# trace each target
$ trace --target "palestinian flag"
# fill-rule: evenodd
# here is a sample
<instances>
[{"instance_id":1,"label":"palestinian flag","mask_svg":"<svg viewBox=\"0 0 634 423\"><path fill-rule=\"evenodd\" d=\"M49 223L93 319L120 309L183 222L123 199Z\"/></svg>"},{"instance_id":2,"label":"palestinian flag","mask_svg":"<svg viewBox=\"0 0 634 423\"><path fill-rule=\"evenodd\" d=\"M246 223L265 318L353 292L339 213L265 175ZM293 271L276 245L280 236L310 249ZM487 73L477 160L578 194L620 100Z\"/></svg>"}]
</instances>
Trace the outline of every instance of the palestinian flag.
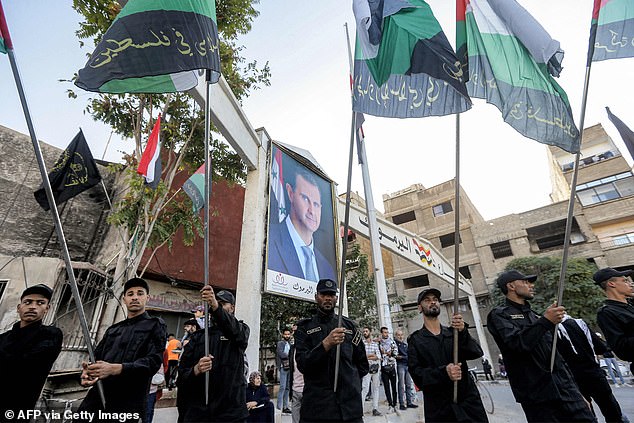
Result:
<instances>
[{"instance_id":1,"label":"palestinian flag","mask_svg":"<svg viewBox=\"0 0 634 423\"><path fill-rule=\"evenodd\" d=\"M447 115L467 111L471 105L457 58L429 5L424 0L386 0L380 1L354 0L353 7L357 25L357 39L355 51L353 90L353 110L375 116L405 118Z\"/></svg>"},{"instance_id":2,"label":"palestinian flag","mask_svg":"<svg viewBox=\"0 0 634 423\"><path fill-rule=\"evenodd\" d=\"M3 9L1 1L0 2L0 53L7 53L8 49L12 49L12 45Z\"/></svg>"},{"instance_id":3,"label":"palestinian flag","mask_svg":"<svg viewBox=\"0 0 634 423\"><path fill-rule=\"evenodd\" d=\"M591 44L589 50L589 57L593 61L598 61L621 58L634 57L634 2L631 0L594 0L594 5L591 30Z\"/></svg>"},{"instance_id":4,"label":"palestinian flag","mask_svg":"<svg viewBox=\"0 0 634 423\"><path fill-rule=\"evenodd\" d=\"M205 205L204 189L205 183L205 166L204 164L183 184L182 188L192 201L194 213L198 213Z\"/></svg>"},{"instance_id":5,"label":"palestinian flag","mask_svg":"<svg viewBox=\"0 0 634 423\"><path fill-rule=\"evenodd\" d=\"M557 41L552 39L540 24L514 0L457 0L457 49L463 68L468 74L467 88L470 96L485 99L499 108L505 121L523 135L542 143L557 146L572 153L579 151L579 132L574 122L570 105L565 91L557 84L552 75L559 76L563 54Z\"/></svg>"},{"instance_id":6,"label":"palestinian flag","mask_svg":"<svg viewBox=\"0 0 634 423\"><path fill-rule=\"evenodd\" d=\"M129 0L125 5L103 37L84 68L79 71L75 84L84 90L106 93L160 93L184 91L196 86L198 80L197 69L211 69L213 83L218 81L220 74L219 43L216 21L215 0Z\"/></svg>"}]
</instances>

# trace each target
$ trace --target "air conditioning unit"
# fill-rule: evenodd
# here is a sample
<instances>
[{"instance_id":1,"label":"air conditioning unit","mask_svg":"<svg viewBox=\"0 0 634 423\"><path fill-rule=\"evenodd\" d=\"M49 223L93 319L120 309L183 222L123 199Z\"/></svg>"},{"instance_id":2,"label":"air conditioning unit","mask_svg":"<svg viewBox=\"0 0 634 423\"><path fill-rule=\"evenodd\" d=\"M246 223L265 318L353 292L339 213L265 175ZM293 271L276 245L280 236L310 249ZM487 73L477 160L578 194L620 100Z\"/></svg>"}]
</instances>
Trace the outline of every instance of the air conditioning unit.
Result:
<instances>
[{"instance_id":1,"label":"air conditioning unit","mask_svg":"<svg viewBox=\"0 0 634 423\"><path fill-rule=\"evenodd\" d=\"M570 243L574 245L575 244L577 244L582 243L586 241L585 237L580 232L570 233Z\"/></svg>"}]
</instances>

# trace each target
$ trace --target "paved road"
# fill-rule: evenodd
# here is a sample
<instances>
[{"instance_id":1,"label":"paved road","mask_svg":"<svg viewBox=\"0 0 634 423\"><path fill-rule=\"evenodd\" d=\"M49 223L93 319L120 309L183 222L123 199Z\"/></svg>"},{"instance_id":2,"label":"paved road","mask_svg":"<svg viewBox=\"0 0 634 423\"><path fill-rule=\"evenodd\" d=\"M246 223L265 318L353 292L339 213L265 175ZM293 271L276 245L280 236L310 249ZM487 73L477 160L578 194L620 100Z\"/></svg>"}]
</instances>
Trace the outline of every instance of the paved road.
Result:
<instances>
[{"instance_id":1,"label":"paved road","mask_svg":"<svg viewBox=\"0 0 634 423\"><path fill-rule=\"evenodd\" d=\"M483 382L490 391L495 403L494 413L489 415L489 423L515 423L525 421L522 409L515 401L507 381L503 381L499 383ZM371 402L365 402L365 409L364 422L369 423L418 423L424 421L422 407L376 417L371 416ZM634 387L613 387L613 391L624 412L634 422ZM155 411L154 423L175 423L177 418L176 408L162 408ZM276 423L291 423L291 415L281 415L278 410L276 417ZM380 411L388 410L385 404L383 389L381 391ZM599 422L605 421L599 412Z\"/></svg>"}]
</instances>

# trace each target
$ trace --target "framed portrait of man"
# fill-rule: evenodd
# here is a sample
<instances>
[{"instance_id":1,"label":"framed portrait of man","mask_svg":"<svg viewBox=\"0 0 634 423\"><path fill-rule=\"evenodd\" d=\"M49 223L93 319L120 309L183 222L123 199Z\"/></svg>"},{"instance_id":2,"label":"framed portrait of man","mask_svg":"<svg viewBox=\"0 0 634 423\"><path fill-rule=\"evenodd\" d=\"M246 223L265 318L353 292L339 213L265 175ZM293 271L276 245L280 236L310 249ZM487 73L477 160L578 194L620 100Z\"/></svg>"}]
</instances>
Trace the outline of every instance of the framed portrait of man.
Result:
<instances>
[{"instance_id":1,"label":"framed portrait of man","mask_svg":"<svg viewBox=\"0 0 634 423\"><path fill-rule=\"evenodd\" d=\"M296 152L272 142L269 195L269 214L267 236L265 292L313 301L317 282L325 278L338 281L338 248L335 195L333 182L309 160Z\"/></svg>"}]
</instances>

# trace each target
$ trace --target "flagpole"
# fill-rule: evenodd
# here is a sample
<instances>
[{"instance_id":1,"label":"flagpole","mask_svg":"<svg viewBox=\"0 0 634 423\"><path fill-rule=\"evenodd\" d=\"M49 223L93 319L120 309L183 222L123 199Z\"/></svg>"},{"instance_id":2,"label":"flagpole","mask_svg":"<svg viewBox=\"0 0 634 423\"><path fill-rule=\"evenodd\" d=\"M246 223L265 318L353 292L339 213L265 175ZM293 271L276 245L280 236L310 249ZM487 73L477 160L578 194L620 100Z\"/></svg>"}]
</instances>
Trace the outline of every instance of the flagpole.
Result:
<instances>
[{"instance_id":1,"label":"flagpole","mask_svg":"<svg viewBox=\"0 0 634 423\"><path fill-rule=\"evenodd\" d=\"M96 361L91 337L74 273L71 259L53 194L41 149L35 133L34 128L13 50L13 46L10 38L1 0L0 1L0 24L9 60L32 143L38 164L43 185L48 200L62 254L64 260L70 288L76 306L80 325L91 364ZM103 388L100 379L96 384L103 407L106 406Z\"/></svg>"},{"instance_id":2,"label":"flagpole","mask_svg":"<svg viewBox=\"0 0 634 423\"><path fill-rule=\"evenodd\" d=\"M210 97L211 75L211 70L207 69L205 80L205 130L204 134L205 140L205 172L204 185L205 189L204 198L205 203L204 236L204 286L209 286L209 218L210 210L209 206L210 202L211 170L210 150ZM204 340L205 350L205 357L209 357L209 329L208 308L206 304L204 305L205 317ZM205 404L208 405L209 391L209 372L205 372Z\"/></svg>"},{"instance_id":3,"label":"flagpole","mask_svg":"<svg viewBox=\"0 0 634 423\"><path fill-rule=\"evenodd\" d=\"M348 237L350 208L351 186L352 167L354 154L354 138L356 123L356 114L353 110L351 120L351 127L349 153L345 210L344 219L343 244L341 260L339 292L338 317L338 327L342 327L342 318L343 300L345 293L346 258L348 243ZM334 385L333 390L337 393L338 378L340 363L341 344L337 344L336 354L334 376ZM346 31L348 35L347 23L344 24Z\"/></svg>"},{"instance_id":4,"label":"flagpole","mask_svg":"<svg viewBox=\"0 0 634 423\"><path fill-rule=\"evenodd\" d=\"M583 140L583 132L586 108L590 79L592 60L596 38L596 31L591 31L585 75L579 126L579 150L575 155L568 207L568 211L566 223L562 260L558 284L557 306L561 306L563 299L565 274L566 274L571 232L575 201L579 166L581 151L581 147ZM550 367L552 373L556 355L558 324L556 324L553 334L553 341L552 345Z\"/></svg>"},{"instance_id":5,"label":"flagpole","mask_svg":"<svg viewBox=\"0 0 634 423\"><path fill-rule=\"evenodd\" d=\"M460 277L459 266L459 258L460 254L459 250L460 240L460 113L456 113L456 128L455 169L455 183L454 216L454 288L453 315L459 314L459 281ZM457 366L459 358L458 329L453 328L453 362ZM458 381L455 380L453 386L453 402L457 405L458 387Z\"/></svg>"},{"instance_id":6,"label":"flagpole","mask_svg":"<svg viewBox=\"0 0 634 423\"><path fill-rule=\"evenodd\" d=\"M375 286L375 294L377 303L379 326L388 328L389 333L393 333L392 321L385 279L384 269L379 238L379 233L376 216L376 211L370 177L365 145L361 124L364 123L357 120L355 127L355 135L357 147L358 162L361 168L367 217L373 267L373 271ZM353 62L351 45L347 25L346 23L346 33L350 71L351 79L353 74Z\"/></svg>"}]
</instances>

